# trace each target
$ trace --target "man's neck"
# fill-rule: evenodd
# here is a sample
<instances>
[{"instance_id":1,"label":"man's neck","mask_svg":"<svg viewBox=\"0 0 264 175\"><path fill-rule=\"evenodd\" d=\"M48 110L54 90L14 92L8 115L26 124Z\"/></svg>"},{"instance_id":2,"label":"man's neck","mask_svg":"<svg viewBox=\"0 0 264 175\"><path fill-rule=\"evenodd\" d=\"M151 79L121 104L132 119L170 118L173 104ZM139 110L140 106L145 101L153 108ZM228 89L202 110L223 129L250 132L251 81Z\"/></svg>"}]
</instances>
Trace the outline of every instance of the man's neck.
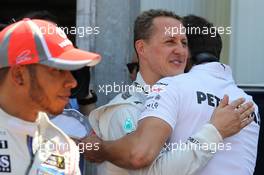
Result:
<instances>
[{"instance_id":1,"label":"man's neck","mask_svg":"<svg viewBox=\"0 0 264 175\"><path fill-rule=\"evenodd\" d=\"M158 76L152 72L150 71L146 71L141 69L140 72L141 75L144 81L147 85L153 86L156 82L162 78L163 77Z\"/></svg>"},{"instance_id":2,"label":"man's neck","mask_svg":"<svg viewBox=\"0 0 264 175\"><path fill-rule=\"evenodd\" d=\"M2 97L0 100L0 108L4 111L10 115L26 121L31 122L35 122L38 116L38 112L34 110L31 110L34 108L28 104L23 104L19 105L19 100L14 101L12 102L9 100L4 100Z\"/></svg>"}]
</instances>

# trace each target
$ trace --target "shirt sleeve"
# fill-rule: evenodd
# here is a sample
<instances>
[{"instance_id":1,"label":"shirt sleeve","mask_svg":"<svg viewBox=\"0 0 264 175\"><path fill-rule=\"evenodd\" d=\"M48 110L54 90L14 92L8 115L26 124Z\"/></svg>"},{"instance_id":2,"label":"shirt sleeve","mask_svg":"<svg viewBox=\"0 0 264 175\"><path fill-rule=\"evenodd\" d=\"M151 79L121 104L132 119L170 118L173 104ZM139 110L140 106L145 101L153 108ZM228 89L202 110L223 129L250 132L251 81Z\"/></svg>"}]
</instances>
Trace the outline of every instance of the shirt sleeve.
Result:
<instances>
[{"instance_id":1,"label":"shirt sleeve","mask_svg":"<svg viewBox=\"0 0 264 175\"><path fill-rule=\"evenodd\" d=\"M140 111L136 108L131 105L120 105L119 107L115 108L113 113L109 122L109 138L107 139L111 140L115 140L120 138L136 130L138 117L140 115Z\"/></svg>"},{"instance_id":2,"label":"shirt sleeve","mask_svg":"<svg viewBox=\"0 0 264 175\"><path fill-rule=\"evenodd\" d=\"M159 82L157 84L152 87L152 92L149 94L145 103L145 108L142 114L140 115L139 120L141 120L147 117L156 117L161 119L168 123L171 127L173 130L175 127L179 110L179 97L177 88L175 87L171 84Z\"/></svg>"},{"instance_id":3,"label":"shirt sleeve","mask_svg":"<svg viewBox=\"0 0 264 175\"><path fill-rule=\"evenodd\" d=\"M214 155L217 150L213 148L216 144L220 144L223 140L219 132L213 125L209 124L205 124L199 132L189 138L186 143L182 143L186 149L177 149L163 150L156 159L151 165L143 169L130 171L130 175L163 175L161 174L172 175L178 174L185 175L191 175L196 174L199 170L203 168ZM211 147L210 145L215 145ZM201 146L206 145L208 146Z\"/></svg>"}]
</instances>

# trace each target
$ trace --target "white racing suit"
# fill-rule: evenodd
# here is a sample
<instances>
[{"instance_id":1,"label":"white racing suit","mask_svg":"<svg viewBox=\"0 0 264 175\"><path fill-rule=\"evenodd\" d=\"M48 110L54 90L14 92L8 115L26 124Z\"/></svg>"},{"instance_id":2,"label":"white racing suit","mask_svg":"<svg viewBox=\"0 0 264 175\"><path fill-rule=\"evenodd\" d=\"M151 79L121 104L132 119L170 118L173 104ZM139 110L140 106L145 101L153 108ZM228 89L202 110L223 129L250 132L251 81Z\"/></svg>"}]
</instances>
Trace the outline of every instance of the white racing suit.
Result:
<instances>
[{"instance_id":1,"label":"white racing suit","mask_svg":"<svg viewBox=\"0 0 264 175\"><path fill-rule=\"evenodd\" d=\"M48 116L44 112L39 112L39 118L34 122L28 122L12 116L6 113L1 108L0 111L0 174L13 175L41 175L45 174L68 175L80 175L79 164L79 153L78 148L72 140L53 124L49 120Z\"/></svg>"},{"instance_id":2,"label":"white racing suit","mask_svg":"<svg viewBox=\"0 0 264 175\"><path fill-rule=\"evenodd\" d=\"M96 134L104 140L116 140L136 130L139 116L144 107L144 103L147 97L145 94L146 91L144 87L145 84L139 73L133 85L139 87L136 92L135 90L118 95L107 104L92 111L89 117L90 122ZM180 150L182 149L169 150L164 148L159 155L151 165L143 169L137 170L127 170L120 168L109 162L105 162L97 166L98 175L173 175L177 174L180 175L190 175L195 173L196 171L205 166L208 161L213 157L215 150L205 149L188 149ZM222 141L222 137L214 126L206 123L200 131L193 136L185 143L185 146L196 146L205 143L209 145L210 143L217 144Z\"/></svg>"}]
</instances>

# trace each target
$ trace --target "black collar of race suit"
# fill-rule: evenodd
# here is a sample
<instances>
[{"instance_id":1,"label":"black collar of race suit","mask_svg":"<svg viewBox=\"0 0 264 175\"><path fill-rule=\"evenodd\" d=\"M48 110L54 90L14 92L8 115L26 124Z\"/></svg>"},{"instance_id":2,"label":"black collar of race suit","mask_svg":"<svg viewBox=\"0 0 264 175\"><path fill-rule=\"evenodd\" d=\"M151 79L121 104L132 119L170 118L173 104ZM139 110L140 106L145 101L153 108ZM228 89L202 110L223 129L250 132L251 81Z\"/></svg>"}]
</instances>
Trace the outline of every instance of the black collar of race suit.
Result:
<instances>
[{"instance_id":1,"label":"black collar of race suit","mask_svg":"<svg viewBox=\"0 0 264 175\"><path fill-rule=\"evenodd\" d=\"M219 58L218 58L212 54L208 53L200 53L196 55L192 58L194 61L194 62L196 65L208 62L219 62Z\"/></svg>"}]
</instances>

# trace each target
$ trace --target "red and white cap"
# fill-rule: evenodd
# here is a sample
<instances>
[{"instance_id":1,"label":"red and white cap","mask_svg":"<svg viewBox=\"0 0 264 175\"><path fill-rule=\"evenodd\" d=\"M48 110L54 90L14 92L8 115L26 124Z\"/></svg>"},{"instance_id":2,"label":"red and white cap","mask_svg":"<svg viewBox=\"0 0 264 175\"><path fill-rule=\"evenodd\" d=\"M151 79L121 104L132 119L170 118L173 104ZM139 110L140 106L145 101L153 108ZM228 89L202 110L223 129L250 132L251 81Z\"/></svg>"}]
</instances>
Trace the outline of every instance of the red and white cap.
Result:
<instances>
[{"instance_id":1,"label":"red and white cap","mask_svg":"<svg viewBox=\"0 0 264 175\"><path fill-rule=\"evenodd\" d=\"M54 23L43 20L33 20L26 18L22 20L10 25L0 32L0 68L5 67L9 67L13 65L19 65L32 64L37 63L64 70L74 70L79 69L85 66L93 66L100 62L101 58L99 54L89 52L75 48L62 29L58 27Z\"/></svg>"}]
</instances>

